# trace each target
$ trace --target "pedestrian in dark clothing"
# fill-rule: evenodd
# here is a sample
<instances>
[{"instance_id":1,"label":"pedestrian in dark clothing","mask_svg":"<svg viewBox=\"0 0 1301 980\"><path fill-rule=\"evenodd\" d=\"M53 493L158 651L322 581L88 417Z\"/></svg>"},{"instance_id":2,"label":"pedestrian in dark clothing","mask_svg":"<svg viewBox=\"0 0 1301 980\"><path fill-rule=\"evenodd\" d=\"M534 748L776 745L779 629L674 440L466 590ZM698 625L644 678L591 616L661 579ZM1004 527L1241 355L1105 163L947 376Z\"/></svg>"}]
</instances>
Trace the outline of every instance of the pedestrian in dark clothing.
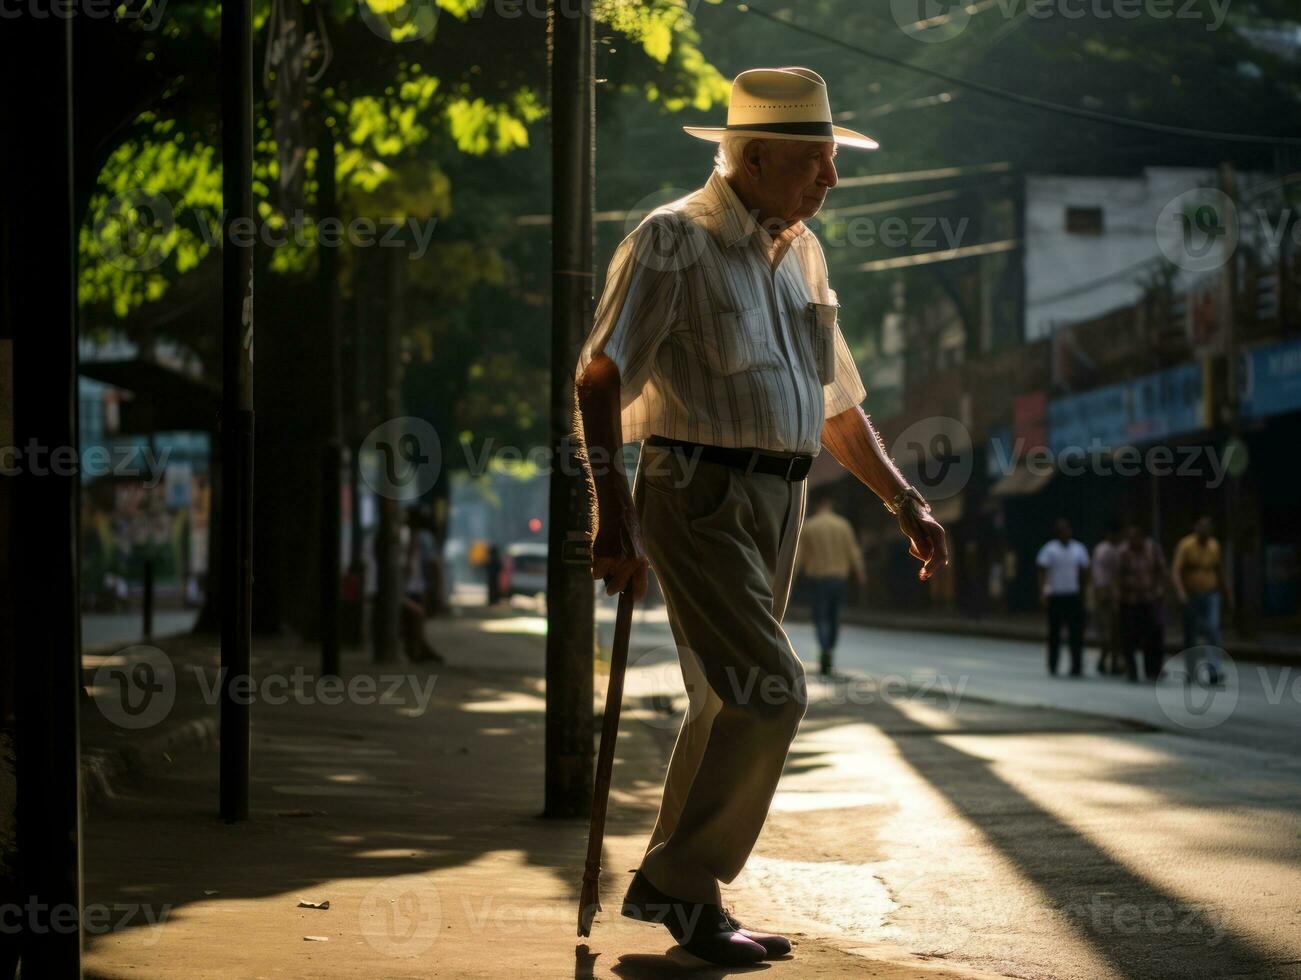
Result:
<instances>
[{"instance_id":1,"label":"pedestrian in dark clothing","mask_svg":"<svg viewBox=\"0 0 1301 980\"><path fill-rule=\"evenodd\" d=\"M492 607L502 600L501 579L503 564L500 549L495 545L491 545L488 549L485 567L487 582L487 604Z\"/></svg>"},{"instance_id":2,"label":"pedestrian in dark clothing","mask_svg":"<svg viewBox=\"0 0 1301 980\"><path fill-rule=\"evenodd\" d=\"M1104 539L1095 546L1092 557L1091 578L1093 584L1095 619L1100 648L1098 674L1109 675L1119 674L1125 670L1119 650L1119 605L1117 596L1116 571L1119 549L1122 543L1121 529L1115 524L1108 526Z\"/></svg>"},{"instance_id":3,"label":"pedestrian in dark clothing","mask_svg":"<svg viewBox=\"0 0 1301 980\"><path fill-rule=\"evenodd\" d=\"M1135 682L1139 679L1135 651L1142 649L1145 680L1155 682L1161 673L1164 655L1164 638L1163 605L1168 572L1164 556L1159 545L1144 533L1138 525L1131 525L1127 530L1125 543L1119 549L1117 559L1117 582L1120 613L1120 639L1128 680Z\"/></svg>"}]
</instances>

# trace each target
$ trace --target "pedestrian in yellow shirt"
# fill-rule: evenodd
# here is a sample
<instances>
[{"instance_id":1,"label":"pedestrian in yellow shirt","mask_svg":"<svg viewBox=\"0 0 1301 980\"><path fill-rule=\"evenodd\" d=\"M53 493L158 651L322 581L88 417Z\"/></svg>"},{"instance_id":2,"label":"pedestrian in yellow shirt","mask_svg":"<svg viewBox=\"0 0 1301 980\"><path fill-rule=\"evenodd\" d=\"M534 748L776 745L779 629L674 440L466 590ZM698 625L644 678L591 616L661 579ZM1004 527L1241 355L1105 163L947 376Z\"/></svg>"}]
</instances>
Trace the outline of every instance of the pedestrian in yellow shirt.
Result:
<instances>
[{"instance_id":1,"label":"pedestrian in yellow shirt","mask_svg":"<svg viewBox=\"0 0 1301 980\"><path fill-rule=\"evenodd\" d=\"M1196 522L1193 533L1186 536L1177 545L1172 564L1172 578L1176 595L1183 608L1187 681L1221 685L1220 655L1222 647L1221 628L1221 592L1230 609L1233 605L1233 596L1226 572L1220 543L1212 536L1212 521L1204 516ZM1205 658L1206 670L1199 674L1200 663ZM1205 646L1199 645L1199 637L1204 638Z\"/></svg>"},{"instance_id":2,"label":"pedestrian in yellow shirt","mask_svg":"<svg viewBox=\"0 0 1301 980\"><path fill-rule=\"evenodd\" d=\"M835 513L832 499L824 498L818 505L814 514L805 521L797 558L797 570L808 578L812 589L812 613L820 649L820 673L824 676L831 676L833 654L838 635L840 609L846 600L848 577L852 570L860 587L864 587L866 580L861 551L852 526L845 518Z\"/></svg>"}]
</instances>

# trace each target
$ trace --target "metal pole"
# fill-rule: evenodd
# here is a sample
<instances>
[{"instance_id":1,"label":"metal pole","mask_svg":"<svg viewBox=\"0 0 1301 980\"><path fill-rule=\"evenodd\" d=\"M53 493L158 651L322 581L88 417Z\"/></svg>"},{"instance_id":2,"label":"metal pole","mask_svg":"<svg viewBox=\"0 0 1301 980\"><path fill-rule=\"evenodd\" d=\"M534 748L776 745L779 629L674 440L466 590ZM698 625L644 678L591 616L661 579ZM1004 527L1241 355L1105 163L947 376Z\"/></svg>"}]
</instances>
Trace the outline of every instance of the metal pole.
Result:
<instances>
[{"instance_id":1,"label":"metal pole","mask_svg":"<svg viewBox=\"0 0 1301 980\"><path fill-rule=\"evenodd\" d=\"M562 4L554 0L550 7L553 231L550 431L554 465L550 478L545 749L545 815L555 817L586 816L590 810L593 788L593 719L594 587L586 560L585 533L589 505L585 481L575 463L574 372L581 343L590 328L593 306L594 116L593 27L588 4Z\"/></svg>"},{"instance_id":2,"label":"metal pole","mask_svg":"<svg viewBox=\"0 0 1301 980\"><path fill-rule=\"evenodd\" d=\"M373 657L375 663L391 662L399 658L401 606L405 592L405 583L402 572L403 562L400 545L402 511L398 499L391 493L382 493L377 500L378 520L374 551L377 568L377 593L372 627ZM407 258L402 250L391 250L392 254L386 264L387 302L385 306L382 351L380 358L380 400L383 423L401 417L400 333L404 314L403 304Z\"/></svg>"},{"instance_id":3,"label":"metal pole","mask_svg":"<svg viewBox=\"0 0 1301 980\"><path fill-rule=\"evenodd\" d=\"M362 279L366 252L361 250L355 257L358 276L353 290L354 300L351 328L350 374L349 379L352 396L352 406L349 415L351 429L349 436L350 521L351 525L349 564L365 577L365 554L362 524L362 494L364 489L360 469L360 448L365 437L370 417L370 392L368 362L367 332L373 319L374 304L370 303L367 285ZM365 604L363 590L363 609Z\"/></svg>"},{"instance_id":4,"label":"metal pole","mask_svg":"<svg viewBox=\"0 0 1301 980\"><path fill-rule=\"evenodd\" d=\"M227 822L249 818L250 745L250 706L241 689L250 673L252 602L252 530L254 418L253 395L253 223L255 219L252 191L253 124L253 73L251 0L222 0L221 87L224 226L222 257L222 372L221 449L223 460L223 539L221 571L220 813Z\"/></svg>"},{"instance_id":5,"label":"metal pole","mask_svg":"<svg viewBox=\"0 0 1301 980\"><path fill-rule=\"evenodd\" d=\"M43 451L4 488L12 523L1 535L0 560L9 564L9 593L0 598L11 610L13 672L16 773L16 892L25 909L37 910L39 922L23 917L15 945L24 977L81 978L82 939L81 812L79 759L80 635L77 534L79 477L72 453L77 451L76 238L73 203L72 123L72 19L11 20L0 33L0 76L7 92L25 95L5 99L0 114L7 151L0 155L0 410L0 444Z\"/></svg>"},{"instance_id":6,"label":"metal pole","mask_svg":"<svg viewBox=\"0 0 1301 980\"><path fill-rule=\"evenodd\" d=\"M318 245L320 279L324 309L324 343L326 350L324 389L325 434L322 447L321 495L321 561L320 604L321 668L323 676L338 676L340 667L340 584L342 507L341 502L342 432L340 385L340 341L338 273L338 246ZM337 216L335 137L322 105L322 114L318 161L319 211L322 219Z\"/></svg>"}]
</instances>

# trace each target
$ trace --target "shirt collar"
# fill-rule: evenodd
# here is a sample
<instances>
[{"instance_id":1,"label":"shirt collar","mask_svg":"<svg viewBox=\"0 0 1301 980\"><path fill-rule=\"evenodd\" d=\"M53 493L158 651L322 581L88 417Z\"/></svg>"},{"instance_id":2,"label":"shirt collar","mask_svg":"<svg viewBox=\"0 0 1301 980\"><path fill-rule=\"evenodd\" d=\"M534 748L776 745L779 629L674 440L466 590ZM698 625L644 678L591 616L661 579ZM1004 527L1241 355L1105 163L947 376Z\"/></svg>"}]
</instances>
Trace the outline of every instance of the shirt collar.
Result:
<instances>
[{"instance_id":1,"label":"shirt collar","mask_svg":"<svg viewBox=\"0 0 1301 980\"><path fill-rule=\"evenodd\" d=\"M726 179L716 169L711 174L704 191L712 206L706 211L705 218L708 228L722 248L730 248L757 233L763 246L770 247L773 240L759 224L754 216L744 205ZM803 222L798 222L785 231L792 239L801 237L809 231Z\"/></svg>"}]
</instances>

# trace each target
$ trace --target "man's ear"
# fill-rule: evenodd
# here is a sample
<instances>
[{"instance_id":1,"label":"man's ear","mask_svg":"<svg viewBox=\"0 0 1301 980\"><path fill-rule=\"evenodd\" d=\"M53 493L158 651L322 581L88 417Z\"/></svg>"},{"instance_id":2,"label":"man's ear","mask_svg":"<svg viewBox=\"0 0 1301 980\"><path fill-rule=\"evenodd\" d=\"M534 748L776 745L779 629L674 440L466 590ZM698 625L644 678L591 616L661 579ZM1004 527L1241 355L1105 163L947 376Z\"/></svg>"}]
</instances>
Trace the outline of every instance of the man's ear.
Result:
<instances>
[{"instance_id":1,"label":"man's ear","mask_svg":"<svg viewBox=\"0 0 1301 980\"><path fill-rule=\"evenodd\" d=\"M764 147L761 140L755 139L749 141L744 145L742 153L742 162L751 177L757 178L761 175L764 158Z\"/></svg>"}]
</instances>

